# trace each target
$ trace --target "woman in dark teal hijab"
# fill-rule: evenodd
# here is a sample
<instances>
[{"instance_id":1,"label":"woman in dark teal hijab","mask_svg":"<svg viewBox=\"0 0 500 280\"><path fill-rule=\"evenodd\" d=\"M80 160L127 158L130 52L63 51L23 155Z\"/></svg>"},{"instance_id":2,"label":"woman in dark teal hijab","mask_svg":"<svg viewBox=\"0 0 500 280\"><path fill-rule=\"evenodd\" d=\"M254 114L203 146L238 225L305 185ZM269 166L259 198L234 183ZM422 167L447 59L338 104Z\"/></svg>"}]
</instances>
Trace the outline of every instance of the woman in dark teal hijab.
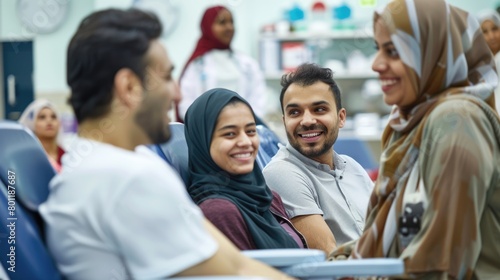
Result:
<instances>
[{"instance_id":1,"label":"woman in dark teal hijab","mask_svg":"<svg viewBox=\"0 0 500 280\"><path fill-rule=\"evenodd\" d=\"M185 131L189 154L189 165L191 181L188 191L193 199L200 207L207 218L217 227L238 247L243 250L248 249L292 248L306 247L303 237L294 229L287 216L280 198L267 187L260 169L255 162L259 143L255 121L255 116L249 104L235 92L219 88L210 90L201 95L189 108L185 117Z\"/></svg>"}]
</instances>

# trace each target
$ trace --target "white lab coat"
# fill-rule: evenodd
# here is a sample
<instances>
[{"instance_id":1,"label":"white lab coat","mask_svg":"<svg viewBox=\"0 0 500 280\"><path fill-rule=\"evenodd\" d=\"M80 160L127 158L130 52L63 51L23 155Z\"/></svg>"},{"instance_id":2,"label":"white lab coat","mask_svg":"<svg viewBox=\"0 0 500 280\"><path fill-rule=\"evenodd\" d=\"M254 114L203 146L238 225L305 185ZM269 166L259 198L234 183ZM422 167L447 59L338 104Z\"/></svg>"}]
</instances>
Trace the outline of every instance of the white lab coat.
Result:
<instances>
[{"instance_id":1,"label":"white lab coat","mask_svg":"<svg viewBox=\"0 0 500 280\"><path fill-rule=\"evenodd\" d=\"M236 92L249 102L256 115L262 118L266 112L267 101L266 88L264 76L257 63L254 59L244 54L235 51L227 50L212 50L192 61L187 67L180 81L180 87L182 99L178 107L179 111L179 116L183 119L187 110L197 97L206 91L213 88L224 88L232 90Z\"/></svg>"}]
</instances>

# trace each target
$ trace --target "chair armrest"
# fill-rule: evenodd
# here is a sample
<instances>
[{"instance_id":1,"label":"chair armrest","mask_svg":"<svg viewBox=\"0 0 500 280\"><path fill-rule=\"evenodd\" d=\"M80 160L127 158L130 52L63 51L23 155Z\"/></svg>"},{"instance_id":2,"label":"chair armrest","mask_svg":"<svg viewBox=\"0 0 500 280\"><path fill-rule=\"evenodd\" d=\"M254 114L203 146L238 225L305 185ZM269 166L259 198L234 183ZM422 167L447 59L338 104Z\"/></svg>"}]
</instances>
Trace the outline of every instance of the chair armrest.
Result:
<instances>
[{"instance_id":1,"label":"chair armrest","mask_svg":"<svg viewBox=\"0 0 500 280\"><path fill-rule=\"evenodd\" d=\"M292 266L297 264L310 263L325 262L326 257L324 252L320 250L312 249L268 249L264 250L246 250L241 252L248 257L262 262L268 265L279 268Z\"/></svg>"},{"instance_id":2,"label":"chair armrest","mask_svg":"<svg viewBox=\"0 0 500 280\"><path fill-rule=\"evenodd\" d=\"M191 277L179 277L169 278L167 279L187 280L270 280L270 278L261 277L255 276L193 276Z\"/></svg>"},{"instance_id":3,"label":"chair armrest","mask_svg":"<svg viewBox=\"0 0 500 280\"><path fill-rule=\"evenodd\" d=\"M404 273L404 264L401 259L389 258L374 258L372 259L350 260L325 262L307 263L299 264L282 269L283 272L291 276L296 277L316 278L317 277L345 277L350 276L355 277L378 276L384 276L399 275Z\"/></svg>"}]
</instances>

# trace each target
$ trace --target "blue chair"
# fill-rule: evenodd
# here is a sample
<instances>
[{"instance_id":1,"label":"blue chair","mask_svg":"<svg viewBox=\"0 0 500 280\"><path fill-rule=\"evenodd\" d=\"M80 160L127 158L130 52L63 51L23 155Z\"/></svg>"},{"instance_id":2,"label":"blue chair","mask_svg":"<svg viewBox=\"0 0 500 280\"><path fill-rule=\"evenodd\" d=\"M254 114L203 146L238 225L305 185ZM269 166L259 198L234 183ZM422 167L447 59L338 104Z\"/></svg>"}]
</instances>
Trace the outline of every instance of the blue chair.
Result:
<instances>
[{"instance_id":1,"label":"blue chair","mask_svg":"<svg viewBox=\"0 0 500 280\"><path fill-rule=\"evenodd\" d=\"M10 121L0 121L0 146L3 150L0 154L0 179L7 185L7 174L9 170L16 173L16 182L17 186L16 195L16 199L24 206L31 211L37 211L39 205L47 199L49 191L48 186L49 182L55 175L55 171L50 163L44 150L36 136L28 129L16 122Z\"/></svg>"},{"instance_id":2,"label":"blue chair","mask_svg":"<svg viewBox=\"0 0 500 280\"><path fill-rule=\"evenodd\" d=\"M189 177L188 152L188 148L185 136L183 123L172 122L169 125L171 136L170 140L166 143L158 144L151 145L150 148L155 152L175 169L181 177L185 184L185 185L189 185Z\"/></svg>"},{"instance_id":3,"label":"blue chair","mask_svg":"<svg viewBox=\"0 0 500 280\"><path fill-rule=\"evenodd\" d=\"M62 278L54 262L43 241L41 232L36 223L30 215L28 215L24 207L15 200L12 196L8 196L7 186L0 182L0 218L2 221L0 228L1 235L0 236L0 260L8 276L11 280L38 279L52 279L57 280ZM15 210L9 211L8 206L15 207ZM12 192L12 187L8 189Z\"/></svg>"},{"instance_id":4,"label":"blue chair","mask_svg":"<svg viewBox=\"0 0 500 280\"><path fill-rule=\"evenodd\" d=\"M49 191L47 186L55 173L38 139L27 129L15 122L9 121L0 121L0 146L3 150L0 154L0 218L4 221L0 227L2 232L0 243L0 250L7 253L0 254L0 259L10 279L62 279L59 272L43 241L43 230L41 220L37 210L39 205L46 200ZM11 257L6 254L11 251L11 246L15 246L15 272L9 269ZM15 221L15 231L7 225ZM15 244L9 242L13 233L15 237ZM12 214L7 206L14 206L15 210ZM18 219L14 220L8 219L13 217Z\"/></svg>"},{"instance_id":5,"label":"blue chair","mask_svg":"<svg viewBox=\"0 0 500 280\"><path fill-rule=\"evenodd\" d=\"M279 144L283 144L279 137L270 129L267 127L262 125L258 125L256 126L260 141L260 145L259 149L265 151L268 155L272 156L271 157L275 155L279 149L278 143Z\"/></svg>"},{"instance_id":6,"label":"blue chair","mask_svg":"<svg viewBox=\"0 0 500 280\"><path fill-rule=\"evenodd\" d=\"M259 149L256 161L260 168L263 169L272 158L276 154L279 149L278 144L282 144L282 143L278 136L271 130L267 127L262 125L257 125L256 127L260 142Z\"/></svg>"},{"instance_id":7,"label":"blue chair","mask_svg":"<svg viewBox=\"0 0 500 280\"><path fill-rule=\"evenodd\" d=\"M356 137L339 137L336 141L334 145L334 150L339 154L343 154L347 155L351 157L359 163L364 169L369 170L373 170L378 168L378 164L370 149L365 142L360 139Z\"/></svg>"}]
</instances>

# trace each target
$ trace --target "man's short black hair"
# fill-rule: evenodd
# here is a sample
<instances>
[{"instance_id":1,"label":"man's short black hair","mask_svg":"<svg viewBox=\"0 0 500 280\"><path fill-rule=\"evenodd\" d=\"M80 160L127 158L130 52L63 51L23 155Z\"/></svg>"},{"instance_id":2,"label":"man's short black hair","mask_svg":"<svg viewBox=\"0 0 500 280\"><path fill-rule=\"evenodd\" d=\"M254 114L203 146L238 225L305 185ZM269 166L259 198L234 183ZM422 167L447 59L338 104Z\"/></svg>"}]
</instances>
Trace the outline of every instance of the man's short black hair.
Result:
<instances>
[{"instance_id":1,"label":"man's short black hair","mask_svg":"<svg viewBox=\"0 0 500 280\"><path fill-rule=\"evenodd\" d=\"M67 82L72 91L68 102L72 107L78 122L103 116L109 112L113 94L114 78L119 69L126 68L132 70L143 82L148 62L145 55L149 48L151 41L159 37L162 31L161 23L154 14L135 9L125 10L109 9L95 12L83 19L71 40L67 52Z\"/></svg>"},{"instance_id":2,"label":"man's short black hair","mask_svg":"<svg viewBox=\"0 0 500 280\"><path fill-rule=\"evenodd\" d=\"M306 63L301 65L294 71L290 73L283 75L281 79L281 84L282 88L280 96L280 101L282 112L284 114L283 100L285 92L291 84L295 83L301 86L309 86L319 81L324 83L328 85L334 97L336 104L337 112L342 108L341 101L341 92L333 78L333 73L331 69L327 68L322 68L315 64L310 63Z\"/></svg>"}]
</instances>

